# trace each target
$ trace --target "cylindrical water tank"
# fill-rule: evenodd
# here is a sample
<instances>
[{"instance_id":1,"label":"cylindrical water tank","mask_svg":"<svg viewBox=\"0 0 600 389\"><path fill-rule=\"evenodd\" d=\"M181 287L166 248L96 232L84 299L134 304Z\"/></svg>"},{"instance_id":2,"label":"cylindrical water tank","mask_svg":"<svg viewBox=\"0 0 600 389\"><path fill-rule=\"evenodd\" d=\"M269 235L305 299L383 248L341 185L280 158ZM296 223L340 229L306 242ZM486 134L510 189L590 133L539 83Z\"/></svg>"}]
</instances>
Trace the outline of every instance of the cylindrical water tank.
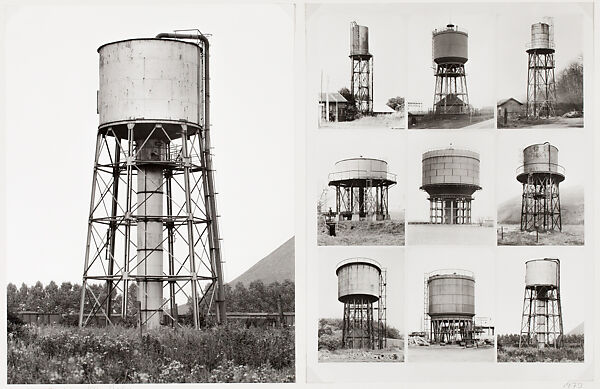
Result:
<instances>
[{"instance_id":1,"label":"cylindrical water tank","mask_svg":"<svg viewBox=\"0 0 600 389\"><path fill-rule=\"evenodd\" d=\"M178 40L160 39L132 39L105 44L99 48L100 62L98 101L99 124L101 128L116 123L121 123L141 119L154 122L169 121L185 122L198 125L202 124L202 58L201 49L195 44Z\"/></svg>"},{"instance_id":2,"label":"cylindrical water tank","mask_svg":"<svg viewBox=\"0 0 600 389\"><path fill-rule=\"evenodd\" d=\"M546 173L562 173L561 168L558 164L558 151L557 147L553 146L549 143L544 143L542 144L536 144L526 147L523 151L523 173L527 174L539 172Z\"/></svg>"},{"instance_id":3,"label":"cylindrical water tank","mask_svg":"<svg viewBox=\"0 0 600 389\"><path fill-rule=\"evenodd\" d=\"M535 259L526 262L526 271L525 282L527 287L544 286L552 286L557 287L559 283L559 259L554 259L545 258L543 259Z\"/></svg>"},{"instance_id":4,"label":"cylindrical water tank","mask_svg":"<svg viewBox=\"0 0 600 389\"><path fill-rule=\"evenodd\" d=\"M429 277L427 283L428 283L429 315L435 317L441 317L445 316L456 317L473 317L475 314L475 298L474 294L475 288L475 280L472 275L468 275L463 272L445 274L436 274Z\"/></svg>"},{"instance_id":5,"label":"cylindrical water tank","mask_svg":"<svg viewBox=\"0 0 600 389\"><path fill-rule=\"evenodd\" d=\"M422 157L422 186L424 189L429 186L433 186L449 184L454 185L467 185L479 187L479 177L480 161L478 153L466 150L452 149L445 149L431 151L424 153Z\"/></svg>"},{"instance_id":6,"label":"cylindrical water tank","mask_svg":"<svg viewBox=\"0 0 600 389\"><path fill-rule=\"evenodd\" d=\"M338 278L338 300L341 302L348 302L356 298L361 298L371 302L376 302L379 298L380 289L381 269L380 264L370 258L351 258L341 262L336 269L336 274Z\"/></svg>"},{"instance_id":7,"label":"cylindrical water tank","mask_svg":"<svg viewBox=\"0 0 600 389\"><path fill-rule=\"evenodd\" d=\"M454 63L465 64L468 60L468 35L466 32L458 30L454 25L449 24L446 29L434 31L432 35L433 55L433 59L437 64Z\"/></svg>"},{"instance_id":8,"label":"cylindrical water tank","mask_svg":"<svg viewBox=\"0 0 600 389\"><path fill-rule=\"evenodd\" d=\"M545 23L540 22L531 25L531 42L530 49L551 49L550 34L550 29L549 25Z\"/></svg>"},{"instance_id":9,"label":"cylindrical water tank","mask_svg":"<svg viewBox=\"0 0 600 389\"><path fill-rule=\"evenodd\" d=\"M369 158L352 158L341 160L335 163L335 170L334 174L336 179L348 180L363 179L387 179L388 175L388 166L387 162L382 160Z\"/></svg>"},{"instance_id":10,"label":"cylindrical water tank","mask_svg":"<svg viewBox=\"0 0 600 389\"><path fill-rule=\"evenodd\" d=\"M368 34L368 27L359 25L355 23L352 23L351 28L351 55L369 55Z\"/></svg>"}]
</instances>

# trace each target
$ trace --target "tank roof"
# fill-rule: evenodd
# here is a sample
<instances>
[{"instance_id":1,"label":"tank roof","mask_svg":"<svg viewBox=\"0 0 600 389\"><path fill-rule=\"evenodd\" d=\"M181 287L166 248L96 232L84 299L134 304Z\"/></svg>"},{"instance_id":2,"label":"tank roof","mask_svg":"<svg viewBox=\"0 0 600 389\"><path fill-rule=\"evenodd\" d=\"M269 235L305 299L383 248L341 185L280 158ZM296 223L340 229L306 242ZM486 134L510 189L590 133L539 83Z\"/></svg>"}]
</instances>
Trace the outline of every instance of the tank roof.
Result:
<instances>
[{"instance_id":1,"label":"tank roof","mask_svg":"<svg viewBox=\"0 0 600 389\"><path fill-rule=\"evenodd\" d=\"M375 267L380 273L381 271L381 265L376 261L372 259L364 257L356 257L352 258L349 258L342 261L337 264L336 269L336 276L340 268L350 265L355 264L363 264Z\"/></svg>"},{"instance_id":2,"label":"tank roof","mask_svg":"<svg viewBox=\"0 0 600 389\"><path fill-rule=\"evenodd\" d=\"M455 277L465 278L474 280L474 274L472 271L461 269L437 269L439 270L434 270L426 274L428 279L435 278L441 278L450 276Z\"/></svg>"},{"instance_id":3,"label":"tank roof","mask_svg":"<svg viewBox=\"0 0 600 389\"><path fill-rule=\"evenodd\" d=\"M444 156L459 156L472 158L477 160L481 159L479 153L468 150L462 149L446 148L448 149L441 149L428 151L422 154L422 159L424 160L428 158Z\"/></svg>"},{"instance_id":4,"label":"tank roof","mask_svg":"<svg viewBox=\"0 0 600 389\"><path fill-rule=\"evenodd\" d=\"M526 263L538 261L551 261L555 262L560 263L560 260L557 258L540 258L536 259L532 259L525 262Z\"/></svg>"},{"instance_id":5,"label":"tank roof","mask_svg":"<svg viewBox=\"0 0 600 389\"><path fill-rule=\"evenodd\" d=\"M185 44L189 44L198 48L202 48L195 43L188 41L170 38L132 38L130 39L126 39L105 43L98 47L97 52L101 52L100 51L103 47L108 46L114 44L132 41L169 41L181 43Z\"/></svg>"},{"instance_id":6,"label":"tank roof","mask_svg":"<svg viewBox=\"0 0 600 389\"><path fill-rule=\"evenodd\" d=\"M373 158L362 157L358 157L356 158L348 158L342 159L336 162L336 164L340 162L346 161L359 160L369 160L382 162L387 164L387 161L381 159Z\"/></svg>"}]
</instances>

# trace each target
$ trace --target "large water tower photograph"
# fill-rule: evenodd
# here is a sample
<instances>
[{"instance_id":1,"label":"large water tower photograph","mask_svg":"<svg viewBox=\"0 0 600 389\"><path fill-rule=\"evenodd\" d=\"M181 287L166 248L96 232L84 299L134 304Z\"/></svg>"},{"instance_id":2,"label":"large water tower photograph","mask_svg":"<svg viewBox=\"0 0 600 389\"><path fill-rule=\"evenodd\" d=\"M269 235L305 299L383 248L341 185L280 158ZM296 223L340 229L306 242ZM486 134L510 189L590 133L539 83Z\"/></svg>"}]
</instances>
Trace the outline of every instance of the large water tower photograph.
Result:
<instances>
[{"instance_id":1,"label":"large water tower photograph","mask_svg":"<svg viewBox=\"0 0 600 389\"><path fill-rule=\"evenodd\" d=\"M319 134L319 140L313 147L310 174L314 185L313 194L316 208L317 242L319 246L402 246L405 242L405 164L404 143L395 132L378 133L376 142L368 143L362 141L363 136L355 131L349 132L342 136L337 132L325 131Z\"/></svg>"},{"instance_id":2,"label":"large water tower photograph","mask_svg":"<svg viewBox=\"0 0 600 389\"><path fill-rule=\"evenodd\" d=\"M451 133L443 132L434 136L429 132L410 133L407 146L407 184L406 193L408 205L406 215L407 220L406 237L407 245L494 245L495 203L495 156L494 139L489 132Z\"/></svg>"},{"instance_id":3,"label":"large water tower photograph","mask_svg":"<svg viewBox=\"0 0 600 389\"><path fill-rule=\"evenodd\" d=\"M497 238L498 245L526 246L532 245L569 246L585 245L585 187L589 177L586 167L591 163L588 156L582 150L582 146L585 142L581 131L565 134L555 130L545 130L542 134L532 133L500 134L497 139L497 150L503 150L501 159L497 163Z\"/></svg>"},{"instance_id":4,"label":"large water tower photograph","mask_svg":"<svg viewBox=\"0 0 600 389\"><path fill-rule=\"evenodd\" d=\"M9 384L103 384L213 382L295 382L295 256L293 218L280 218L279 214L293 214L294 179L293 112L287 101L292 100L293 8L289 6L206 6L174 7L9 7L6 19L7 167L7 253L5 277L7 285L7 380ZM248 59L257 56L256 49L239 38L239 29L261 37L261 45L279 48L276 52L265 50L257 62ZM40 36L61 38L33 50L22 42L40 40ZM247 175L249 160L257 167L266 167ZM260 190L247 191L260 176ZM249 100L239 96L242 91L253 94ZM234 99L243 99L245 104L231 104ZM261 107L269 100L269 112Z\"/></svg>"},{"instance_id":5,"label":"large water tower photograph","mask_svg":"<svg viewBox=\"0 0 600 389\"><path fill-rule=\"evenodd\" d=\"M376 128L405 129L406 59L406 31L401 4L339 4L310 4L306 6L306 45L308 86L307 123L319 128Z\"/></svg>"},{"instance_id":6,"label":"large water tower photograph","mask_svg":"<svg viewBox=\"0 0 600 389\"><path fill-rule=\"evenodd\" d=\"M407 66L409 74L407 99L408 129L453 129L460 128L491 129L495 128L494 118L495 80L493 75L496 70L494 58L494 47L496 28L494 15L480 4L454 4L446 3L415 7L416 11L407 22L408 61Z\"/></svg>"},{"instance_id":7,"label":"large water tower photograph","mask_svg":"<svg viewBox=\"0 0 600 389\"><path fill-rule=\"evenodd\" d=\"M556 247L546 248L504 249L500 251L497 259L502 265L496 267L497 282L501 282L507 287L499 288L496 295L496 302L499 314L497 324L498 337L497 362L584 362L584 323L589 302L587 298L590 294L586 293L586 273L585 269L586 255L583 248L571 249Z\"/></svg>"},{"instance_id":8,"label":"large water tower photograph","mask_svg":"<svg viewBox=\"0 0 600 389\"><path fill-rule=\"evenodd\" d=\"M406 280L407 306L407 331L408 337L407 362L495 362L495 300L494 255L492 250L485 248L444 248L421 247L411 248L405 271L410 275Z\"/></svg>"},{"instance_id":9,"label":"large water tower photograph","mask_svg":"<svg viewBox=\"0 0 600 389\"><path fill-rule=\"evenodd\" d=\"M503 32L497 36L497 57L498 62L497 85L497 115L498 128L581 128L584 124L584 67L585 35L592 36L591 29L592 7L586 5L546 4L519 4L519 13L505 8L498 16L498 24Z\"/></svg>"},{"instance_id":10,"label":"large water tower photograph","mask_svg":"<svg viewBox=\"0 0 600 389\"><path fill-rule=\"evenodd\" d=\"M318 363L341 362L404 362L404 250L387 248L376 250L361 248L345 248L335 250L327 249L319 249L319 263L318 290L320 298L318 304L319 323L318 328Z\"/></svg>"}]
</instances>

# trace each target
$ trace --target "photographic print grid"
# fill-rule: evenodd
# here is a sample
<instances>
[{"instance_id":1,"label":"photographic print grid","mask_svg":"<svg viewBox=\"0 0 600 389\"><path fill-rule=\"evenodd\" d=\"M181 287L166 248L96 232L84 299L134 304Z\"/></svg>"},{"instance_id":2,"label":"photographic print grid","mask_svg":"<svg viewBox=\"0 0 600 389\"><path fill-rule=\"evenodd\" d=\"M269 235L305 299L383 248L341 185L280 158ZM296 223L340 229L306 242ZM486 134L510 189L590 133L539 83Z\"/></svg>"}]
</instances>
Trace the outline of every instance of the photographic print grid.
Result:
<instances>
[{"instance_id":1,"label":"photographic print grid","mask_svg":"<svg viewBox=\"0 0 600 389\"><path fill-rule=\"evenodd\" d=\"M600 218L596 156L600 138L595 134L600 42L593 39L600 13L597 1L471 2L397 0L385 3L283 1L215 4L204 2L142 6L134 4L0 4L2 62L0 119L5 119L0 144L5 158L1 246L5 251L0 317L6 335L0 347L0 382L14 387L79 385L182 384L262 383L273 386L423 385L429 387L457 384L503 387L516 384L536 388L587 388L597 383L599 267L595 225ZM30 46L44 35L50 43Z\"/></svg>"}]
</instances>

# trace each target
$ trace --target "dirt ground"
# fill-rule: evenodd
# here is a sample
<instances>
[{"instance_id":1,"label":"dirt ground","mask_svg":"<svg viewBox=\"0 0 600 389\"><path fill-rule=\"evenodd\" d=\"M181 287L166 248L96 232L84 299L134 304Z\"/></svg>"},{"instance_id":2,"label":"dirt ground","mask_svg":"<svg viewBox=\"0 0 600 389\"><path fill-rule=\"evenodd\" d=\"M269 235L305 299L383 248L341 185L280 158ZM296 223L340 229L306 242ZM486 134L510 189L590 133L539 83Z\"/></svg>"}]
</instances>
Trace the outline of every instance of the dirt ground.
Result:
<instances>
[{"instance_id":1,"label":"dirt ground","mask_svg":"<svg viewBox=\"0 0 600 389\"><path fill-rule=\"evenodd\" d=\"M455 129L464 128L471 126L474 128L488 128L492 129L495 128L494 117L494 113L478 116L473 116L473 117L466 115L464 117L444 118L438 118L429 120L425 120L410 127L412 129L426 129L430 128L443 129ZM481 126L474 126L479 123L482 123Z\"/></svg>"},{"instance_id":2,"label":"dirt ground","mask_svg":"<svg viewBox=\"0 0 600 389\"><path fill-rule=\"evenodd\" d=\"M498 123L498 128L508 128L506 129L515 128L513 129L522 128L583 128L584 121L584 117L577 118L573 118L556 117L552 118L533 120L526 119L516 120L509 120L507 124Z\"/></svg>"},{"instance_id":3,"label":"dirt ground","mask_svg":"<svg viewBox=\"0 0 600 389\"><path fill-rule=\"evenodd\" d=\"M407 227L406 239L408 245L481 245L494 244L494 228L477 225L451 225L429 224L411 224L409 223Z\"/></svg>"},{"instance_id":4,"label":"dirt ground","mask_svg":"<svg viewBox=\"0 0 600 389\"><path fill-rule=\"evenodd\" d=\"M388 347L384 349L380 350L345 349L342 349L331 351L325 349L318 351L318 358L319 362L404 362L404 354L402 345L404 341L395 342L399 344L390 346L390 341L397 341L393 339L388 339Z\"/></svg>"},{"instance_id":5,"label":"dirt ground","mask_svg":"<svg viewBox=\"0 0 600 389\"><path fill-rule=\"evenodd\" d=\"M405 116L392 115L372 116L364 117L353 121L337 122L320 122L320 128L334 128L338 129L357 128L378 128L401 129L406 129Z\"/></svg>"},{"instance_id":6,"label":"dirt ground","mask_svg":"<svg viewBox=\"0 0 600 389\"><path fill-rule=\"evenodd\" d=\"M503 224L498 226L497 233L497 241L498 245L526 246L547 245L567 246L572 245L584 245L584 225L563 225L562 232L558 231L539 233L539 237L536 236L536 232L528 232L520 231L520 225L514 224Z\"/></svg>"},{"instance_id":7,"label":"dirt ground","mask_svg":"<svg viewBox=\"0 0 600 389\"><path fill-rule=\"evenodd\" d=\"M409 346L407 352L407 361L410 362L495 362L495 350L493 346L467 348L455 345L448 345L444 346L434 345L429 346Z\"/></svg>"},{"instance_id":8,"label":"dirt ground","mask_svg":"<svg viewBox=\"0 0 600 389\"><path fill-rule=\"evenodd\" d=\"M401 246L405 244L405 227L403 221L395 220L373 221L338 221L336 228L336 236L330 236L325 222L320 217L318 228L318 236L317 238L319 246L378 245Z\"/></svg>"}]
</instances>

